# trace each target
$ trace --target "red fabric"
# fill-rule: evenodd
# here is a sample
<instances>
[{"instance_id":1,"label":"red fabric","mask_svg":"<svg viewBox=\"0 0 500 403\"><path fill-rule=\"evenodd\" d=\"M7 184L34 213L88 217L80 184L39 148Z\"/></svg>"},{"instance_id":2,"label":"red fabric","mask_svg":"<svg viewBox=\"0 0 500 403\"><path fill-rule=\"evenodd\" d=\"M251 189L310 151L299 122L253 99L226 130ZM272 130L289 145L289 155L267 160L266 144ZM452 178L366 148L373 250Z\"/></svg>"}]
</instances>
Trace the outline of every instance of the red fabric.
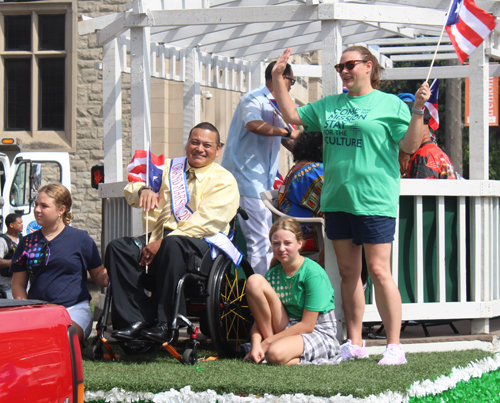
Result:
<instances>
[{"instance_id":1,"label":"red fabric","mask_svg":"<svg viewBox=\"0 0 500 403\"><path fill-rule=\"evenodd\" d=\"M433 142L430 141L423 144L411 158L408 167L406 177L409 178L432 179L456 179L455 171L452 163L448 156Z\"/></svg>"}]
</instances>

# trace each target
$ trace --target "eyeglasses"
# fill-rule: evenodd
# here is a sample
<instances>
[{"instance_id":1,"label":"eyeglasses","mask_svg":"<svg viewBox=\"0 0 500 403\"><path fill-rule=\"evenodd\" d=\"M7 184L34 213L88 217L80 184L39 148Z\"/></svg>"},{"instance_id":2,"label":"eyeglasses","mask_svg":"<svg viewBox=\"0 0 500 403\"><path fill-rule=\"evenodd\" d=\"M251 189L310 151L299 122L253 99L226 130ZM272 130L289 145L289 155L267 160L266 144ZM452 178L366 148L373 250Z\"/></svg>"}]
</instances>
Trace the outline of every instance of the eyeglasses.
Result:
<instances>
[{"instance_id":1,"label":"eyeglasses","mask_svg":"<svg viewBox=\"0 0 500 403\"><path fill-rule=\"evenodd\" d=\"M290 80L291 84L292 87L295 83L297 81L293 78L287 77L288 76L283 76L285 79Z\"/></svg>"},{"instance_id":2,"label":"eyeglasses","mask_svg":"<svg viewBox=\"0 0 500 403\"><path fill-rule=\"evenodd\" d=\"M338 73L341 73L344 69L345 68L348 70L353 70L357 63L365 63L368 61L362 60L350 60L345 63L340 63L334 66L334 67Z\"/></svg>"}]
</instances>

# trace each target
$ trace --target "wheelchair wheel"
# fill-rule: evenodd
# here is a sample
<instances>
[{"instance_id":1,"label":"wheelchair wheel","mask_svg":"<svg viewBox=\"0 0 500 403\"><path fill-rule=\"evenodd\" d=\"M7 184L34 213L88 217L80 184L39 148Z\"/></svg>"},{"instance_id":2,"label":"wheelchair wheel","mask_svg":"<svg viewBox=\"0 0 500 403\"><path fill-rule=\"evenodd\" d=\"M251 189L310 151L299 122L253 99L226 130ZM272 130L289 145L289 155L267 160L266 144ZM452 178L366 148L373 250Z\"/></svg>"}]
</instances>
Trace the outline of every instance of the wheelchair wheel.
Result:
<instances>
[{"instance_id":1,"label":"wheelchair wheel","mask_svg":"<svg viewBox=\"0 0 500 403\"><path fill-rule=\"evenodd\" d=\"M220 357L236 357L239 345L246 342L249 336L253 320L246 299L246 281L253 271L249 263L243 258L240 267L236 267L229 258L221 254L214 263L208 282L207 312L210 336Z\"/></svg>"}]
</instances>

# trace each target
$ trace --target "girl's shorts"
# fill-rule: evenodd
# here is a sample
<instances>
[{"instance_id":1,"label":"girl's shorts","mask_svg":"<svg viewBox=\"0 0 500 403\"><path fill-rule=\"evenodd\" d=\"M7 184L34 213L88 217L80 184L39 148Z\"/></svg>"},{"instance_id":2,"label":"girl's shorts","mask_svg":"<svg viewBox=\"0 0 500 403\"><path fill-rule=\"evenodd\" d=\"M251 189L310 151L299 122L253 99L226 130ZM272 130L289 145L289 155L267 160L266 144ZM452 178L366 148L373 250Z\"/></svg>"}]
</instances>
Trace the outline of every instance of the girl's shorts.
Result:
<instances>
[{"instance_id":1,"label":"girl's shorts","mask_svg":"<svg viewBox=\"0 0 500 403\"><path fill-rule=\"evenodd\" d=\"M336 337L337 331L337 327L334 309L324 314L318 316L315 327L312 333L302 334L304 345L304 351L300 358L300 365L315 364L336 364L340 363L340 345ZM301 321L293 318L289 320L287 328Z\"/></svg>"},{"instance_id":2,"label":"girl's shorts","mask_svg":"<svg viewBox=\"0 0 500 403\"><path fill-rule=\"evenodd\" d=\"M92 330L93 320L92 315L92 311L90 307L89 301L86 300L66 308L70 316L71 320L82 328L84 335L84 341L89 337Z\"/></svg>"}]
</instances>

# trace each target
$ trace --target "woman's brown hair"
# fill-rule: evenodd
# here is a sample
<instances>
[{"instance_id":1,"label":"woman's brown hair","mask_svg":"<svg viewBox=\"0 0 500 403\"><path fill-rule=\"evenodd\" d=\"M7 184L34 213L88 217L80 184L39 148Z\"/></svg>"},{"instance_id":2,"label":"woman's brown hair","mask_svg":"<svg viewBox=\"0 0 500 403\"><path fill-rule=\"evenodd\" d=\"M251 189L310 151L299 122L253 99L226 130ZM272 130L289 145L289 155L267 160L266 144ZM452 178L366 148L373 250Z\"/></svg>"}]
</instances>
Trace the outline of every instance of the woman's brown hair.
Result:
<instances>
[{"instance_id":1,"label":"woman's brown hair","mask_svg":"<svg viewBox=\"0 0 500 403\"><path fill-rule=\"evenodd\" d=\"M372 62L371 79L371 84L373 89L380 89L380 65L377 59L366 47L360 46L352 46L345 49L342 53L351 52L358 52L362 56L362 60Z\"/></svg>"},{"instance_id":2,"label":"woman's brown hair","mask_svg":"<svg viewBox=\"0 0 500 403\"><path fill-rule=\"evenodd\" d=\"M66 209L61 218L65 225L69 224L72 219L73 219L73 215L70 211L72 204L72 200L71 195L69 191L66 187L59 183L51 183L44 186L39 189L38 193L45 193L50 197L54 199L55 205L58 209L65 205Z\"/></svg>"}]
</instances>

